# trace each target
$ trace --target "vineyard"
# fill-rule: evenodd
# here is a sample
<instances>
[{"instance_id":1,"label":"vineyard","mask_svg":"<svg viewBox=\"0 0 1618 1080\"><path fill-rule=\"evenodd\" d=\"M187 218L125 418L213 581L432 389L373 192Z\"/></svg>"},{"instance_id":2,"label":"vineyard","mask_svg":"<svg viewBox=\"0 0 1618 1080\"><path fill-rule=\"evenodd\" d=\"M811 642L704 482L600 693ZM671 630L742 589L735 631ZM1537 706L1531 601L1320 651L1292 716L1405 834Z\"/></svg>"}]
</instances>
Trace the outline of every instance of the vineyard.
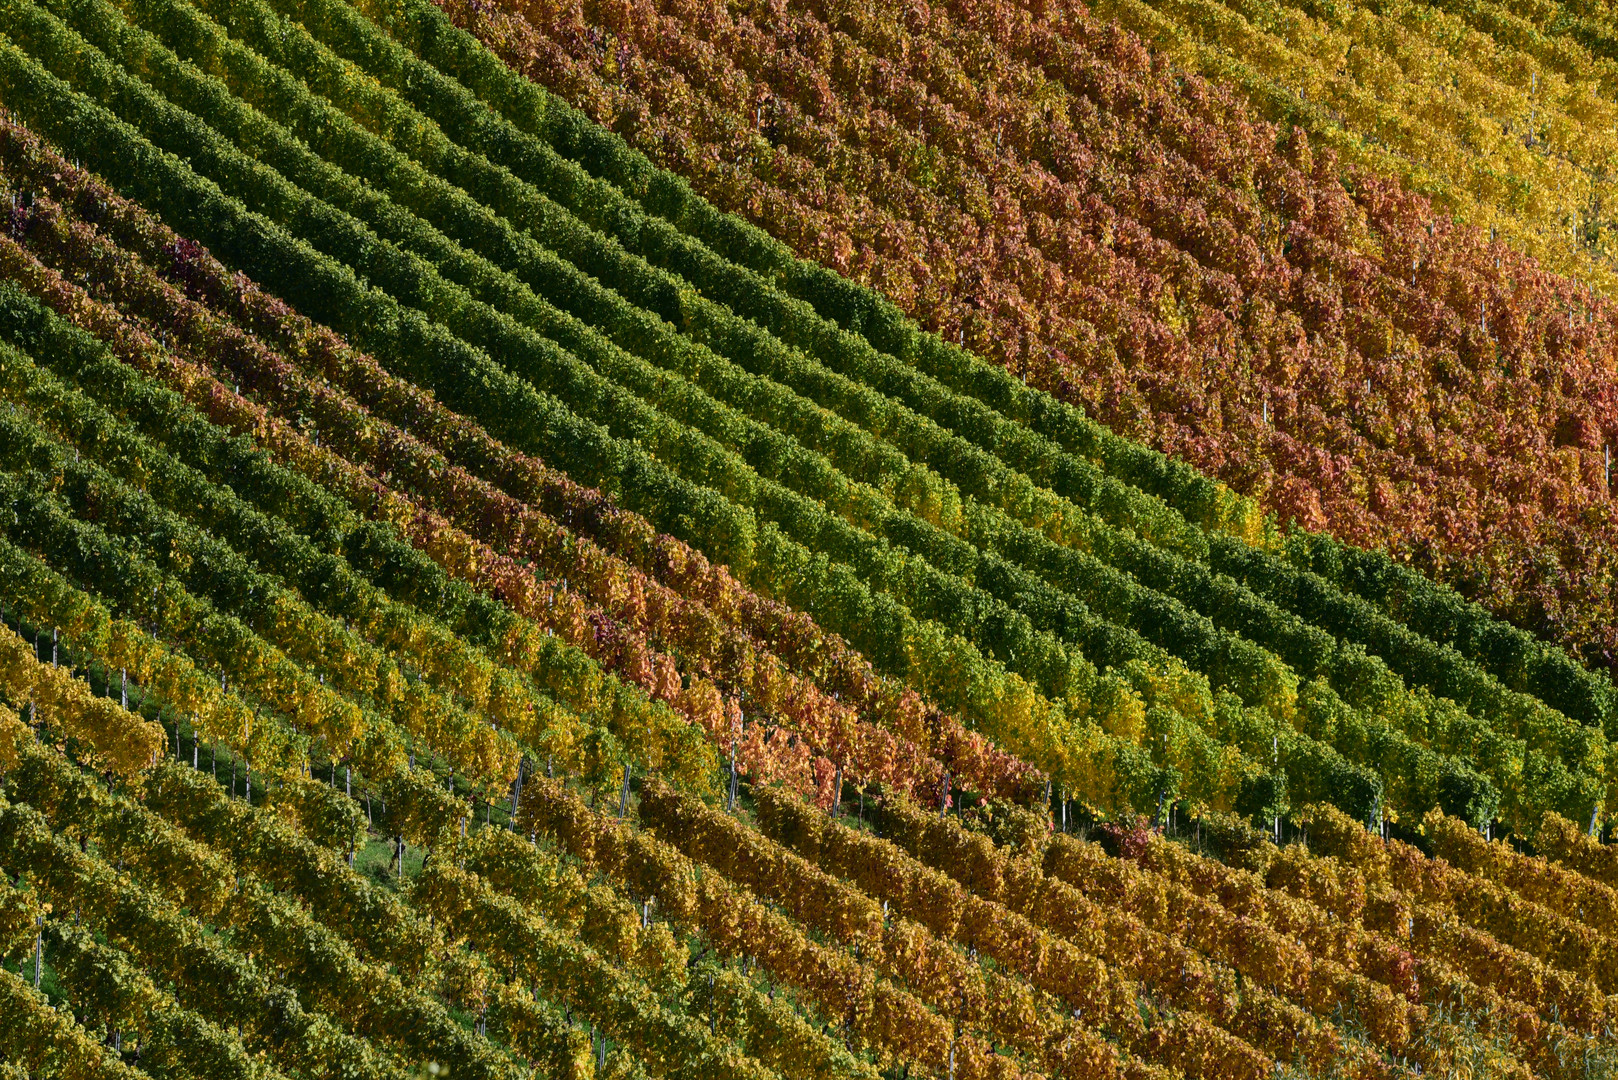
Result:
<instances>
[{"instance_id":1,"label":"vineyard","mask_svg":"<svg viewBox=\"0 0 1618 1080\"><path fill-rule=\"evenodd\" d=\"M1596 5L1102 0L1092 5L950 0L935 7L430 0L0 0L0 1035L0 1077L315 1080L538 1077L729 1080L1398 1080L1410 1077L1606 1080L1618 1063L1618 637L1610 445L1618 436L1612 189L1618 22Z\"/></svg>"}]
</instances>

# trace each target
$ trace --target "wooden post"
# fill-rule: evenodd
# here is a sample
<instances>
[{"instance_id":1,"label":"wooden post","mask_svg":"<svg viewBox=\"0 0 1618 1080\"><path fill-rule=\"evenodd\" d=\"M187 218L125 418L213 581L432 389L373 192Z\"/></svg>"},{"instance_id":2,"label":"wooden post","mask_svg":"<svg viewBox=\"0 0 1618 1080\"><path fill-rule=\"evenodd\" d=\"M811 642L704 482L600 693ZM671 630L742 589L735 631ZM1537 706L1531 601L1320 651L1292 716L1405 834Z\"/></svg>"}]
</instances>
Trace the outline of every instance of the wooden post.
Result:
<instances>
[{"instance_id":1,"label":"wooden post","mask_svg":"<svg viewBox=\"0 0 1618 1080\"><path fill-rule=\"evenodd\" d=\"M726 807L726 813L733 813L738 793L738 777L736 755L737 744L733 737L730 757L729 784Z\"/></svg>"},{"instance_id":2,"label":"wooden post","mask_svg":"<svg viewBox=\"0 0 1618 1080\"><path fill-rule=\"evenodd\" d=\"M510 831L515 831L515 823L519 807L523 780L525 758L519 762L518 771L513 783L510 812L508 818L508 827Z\"/></svg>"}]
</instances>

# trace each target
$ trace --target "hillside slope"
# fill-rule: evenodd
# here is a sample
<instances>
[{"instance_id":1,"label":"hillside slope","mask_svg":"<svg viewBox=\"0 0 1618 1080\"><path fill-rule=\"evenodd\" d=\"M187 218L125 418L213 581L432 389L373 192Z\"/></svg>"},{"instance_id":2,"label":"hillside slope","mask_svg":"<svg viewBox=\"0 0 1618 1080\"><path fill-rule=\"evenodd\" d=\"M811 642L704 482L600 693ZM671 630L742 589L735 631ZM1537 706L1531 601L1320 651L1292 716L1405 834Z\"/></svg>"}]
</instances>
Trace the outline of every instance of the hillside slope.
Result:
<instances>
[{"instance_id":1,"label":"hillside slope","mask_svg":"<svg viewBox=\"0 0 1618 1080\"><path fill-rule=\"evenodd\" d=\"M1605 293L1606 189L1610 105L1586 69L1494 44L1426 5L1248 5L1247 17L1216 4L902 5L530 5L515 1L494 7L447 2L446 10L522 70L802 255L869 283L927 327L990 358L1121 432L1205 470L1288 522L1390 553L1600 667L1616 657L1612 581L1613 308ZM812 289L783 285L838 322L858 317ZM1572 229L1588 235L1597 255L1562 263ZM1545 234L1528 258L1510 243Z\"/></svg>"},{"instance_id":2,"label":"hillside slope","mask_svg":"<svg viewBox=\"0 0 1618 1080\"><path fill-rule=\"evenodd\" d=\"M912 323L875 293L791 255L503 64L426 0L364 11L335 0L0 0L0 180L11 208L0 244L0 617L0 895L7 1057L82 1076L407 1077L431 1060L459 1076L1156 1078L1447 1073L1588 1078L1611 1068L1613 876L1587 837L1608 813L1618 715L1607 678L1387 559L1318 537L1267 534L1254 504Z\"/></svg>"}]
</instances>

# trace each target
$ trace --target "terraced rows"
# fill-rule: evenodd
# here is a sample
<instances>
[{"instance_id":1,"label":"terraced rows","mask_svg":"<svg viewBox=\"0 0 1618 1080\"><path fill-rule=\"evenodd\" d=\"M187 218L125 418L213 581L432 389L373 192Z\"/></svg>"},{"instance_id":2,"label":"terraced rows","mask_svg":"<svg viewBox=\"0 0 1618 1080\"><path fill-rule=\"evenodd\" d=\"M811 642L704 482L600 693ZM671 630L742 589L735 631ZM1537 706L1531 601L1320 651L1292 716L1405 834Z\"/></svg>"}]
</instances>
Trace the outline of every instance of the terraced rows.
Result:
<instances>
[{"instance_id":1,"label":"terraced rows","mask_svg":"<svg viewBox=\"0 0 1618 1080\"><path fill-rule=\"evenodd\" d=\"M908 314L1155 448L1195 463L1288 522L1391 553L1599 666L1608 666L1613 620L1603 561L1613 546L1610 515L1611 309L1603 299L1603 196L1569 208L1575 191L1600 188L1603 101L1586 58L1505 31L1497 41L1461 24L1489 22L1478 4L1449 16L1425 5L1055 5L818 5L787 11L747 5L528 5L444 5L504 57L787 246L879 288ZM797 273L779 283L847 327L866 315ZM1554 274L1576 226L1576 275ZM730 251L749 261L757 242Z\"/></svg>"},{"instance_id":2,"label":"terraced rows","mask_svg":"<svg viewBox=\"0 0 1618 1080\"><path fill-rule=\"evenodd\" d=\"M1608 1054L1607 889L1577 835L1606 811L1611 692L1603 678L1382 558L1263 532L1251 504L910 324L867 292L800 265L505 67L425 0L367 14L338 2L2 0L0 178L13 207L0 243L0 598L3 929L10 1056L88 1075L401 1076L432 1060L459 1075L1267 1077L1280 1068L1378 1077L1478 1060L1501 1075L1587 1076ZM813 285L870 314L840 326L799 295ZM1477 830L1530 839L1579 870L1535 864ZM1447 862L1373 831L1415 838L1418 822ZM27 979L73 1013L46 1010Z\"/></svg>"}]
</instances>

